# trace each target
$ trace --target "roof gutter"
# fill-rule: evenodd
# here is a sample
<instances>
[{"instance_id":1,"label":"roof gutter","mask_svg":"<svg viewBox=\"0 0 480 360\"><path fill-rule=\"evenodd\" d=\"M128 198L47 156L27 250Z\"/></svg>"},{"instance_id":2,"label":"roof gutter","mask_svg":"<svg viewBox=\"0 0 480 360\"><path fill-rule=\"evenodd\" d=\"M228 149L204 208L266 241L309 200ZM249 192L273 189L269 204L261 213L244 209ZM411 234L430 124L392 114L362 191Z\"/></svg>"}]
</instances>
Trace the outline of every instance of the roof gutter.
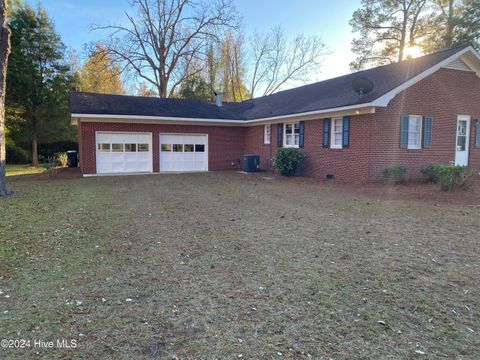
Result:
<instances>
[{"instance_id":1,"label":"roof gutter","mask_svg":"<svg viewBox=\"0 0 480 360\"><path fill-rule=\"evenodd\" d=\"M348 115L357 115L370 113L374 113L375 109L371 102L362 104L326 109L300 113L292 114L248 120L209 119L173 117L157 116L125 115L88 114L74 113L71 114L72 124L76 126L78 118L85 122L96 122L100 121L111 122L116 122L120 120L122 122L129 122L134 121L147 123L172 122L198 124L229 125L237 125L245 126L264 123L270 123L279 122L287 120L310 120L317 119L321 116Z\"/></svg>"}]
</instances>

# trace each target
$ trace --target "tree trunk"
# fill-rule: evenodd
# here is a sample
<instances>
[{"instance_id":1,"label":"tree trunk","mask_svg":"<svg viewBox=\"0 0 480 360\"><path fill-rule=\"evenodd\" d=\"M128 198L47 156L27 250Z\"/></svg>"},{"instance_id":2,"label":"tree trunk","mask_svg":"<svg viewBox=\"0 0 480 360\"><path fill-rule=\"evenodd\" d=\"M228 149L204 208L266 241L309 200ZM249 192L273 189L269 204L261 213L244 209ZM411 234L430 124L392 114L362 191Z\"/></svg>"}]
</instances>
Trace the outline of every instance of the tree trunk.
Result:
<instances>
[{"instance_id":1,"label":"tree trunk","mask_svg":"<svg viewBox=\"0 0 480 360\"><path fill-rule=\"evenodd\" d=\"M449 0L448 7L447 31L445 38L445 47L449 48L451 47L453 42L454 19L454 12L453 14L454 6L454 0Z\"/></svg>"},{"instance_id":2,"label":"tree trunk","mask_svg":"<svg viewBox=\"0 0 480 360\"><path fill-rule=\"evenodd\" d=\"M0 0L0 196L5 196L9 194L6 185L6 180L5 176L6 168L6 154L5 125L5 93L6 85L7 63L10 50L10 31L6 25L6 15L7 11L6 4L6 0Z\"/></svg>"},{"instance_id":3,"label":"tree trunk","mask_svg":"<svg viewBox=\"0 0 480 360\"><path fill-rule=\"evenodd\" d=\"M408 14L406 10L404 10L403 15L403 22L402 26L401 35L399 46L399 49L398 62L402 61L404 57L404 53L406 44L407 30L408 18Z\"/></svg>"},{"instance_id":4,"label":"tree trunk","mask_svg":"<svg viewBox=\"0 0 480 360\"><path fill-rule=\"evenodd\" d=\"M33 167L37 167L38 165L38 148L37 139L37 135L36 130L32 136L32 142L31 140L32 149L32 165Z\"/></svg>"}]
</instances>

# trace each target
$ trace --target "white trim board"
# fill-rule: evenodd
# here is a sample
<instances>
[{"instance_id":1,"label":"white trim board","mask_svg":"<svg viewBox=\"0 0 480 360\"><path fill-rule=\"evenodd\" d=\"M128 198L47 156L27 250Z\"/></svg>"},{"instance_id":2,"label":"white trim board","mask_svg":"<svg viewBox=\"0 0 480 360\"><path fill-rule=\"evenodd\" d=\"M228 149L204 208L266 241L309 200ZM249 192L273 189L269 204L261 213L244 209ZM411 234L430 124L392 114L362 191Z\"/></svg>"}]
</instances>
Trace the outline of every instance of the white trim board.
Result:
<instances>
[{"instance_id":1,"label":"white trim board","mask_svg":"<svg viewBox=\"0 0 480 360\"><path fill-rule=\"evenodd\" d=\"M295 114L249 120L208 119L171 117L149 116L125 115L82 114L75 113L71 114L73 126L78 118L82 122L119 122L130 123L134 122L150 124L174 124L176 123L186 125L211 125L234 126L244 126L274 123L281 121L296 120L311 120L318 119L318 114L325 117L370 114L375 112L375 108L369 103L361 104L342 107Z\"/></svg>"}]
</instances>

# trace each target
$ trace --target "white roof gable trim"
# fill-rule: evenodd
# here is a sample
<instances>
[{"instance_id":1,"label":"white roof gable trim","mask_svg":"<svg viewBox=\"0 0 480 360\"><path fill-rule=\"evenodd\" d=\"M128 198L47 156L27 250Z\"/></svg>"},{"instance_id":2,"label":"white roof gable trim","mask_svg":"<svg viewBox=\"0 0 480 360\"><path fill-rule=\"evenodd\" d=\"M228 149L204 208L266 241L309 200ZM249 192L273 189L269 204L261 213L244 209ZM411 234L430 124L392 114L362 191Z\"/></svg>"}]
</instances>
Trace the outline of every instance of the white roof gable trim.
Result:
<instances>
[{"instance_id":1,"label":"white roof gable trim","mask_svg":"<svg viewBox=\"0 0 480 360\"><path fill-rule=\"evenodd\" d=\"M472 46L470 46L463 49L414 77L380 97L373 101L371 105L382 107L386 107L391 100L397 95L403 91L439 70L441 68L446 66L459 58L466 63L470 62L469 67L473 68L472 64L476 63L477 70L475 71L480 78L480 56Z\"/></svg>"}]
</instances>

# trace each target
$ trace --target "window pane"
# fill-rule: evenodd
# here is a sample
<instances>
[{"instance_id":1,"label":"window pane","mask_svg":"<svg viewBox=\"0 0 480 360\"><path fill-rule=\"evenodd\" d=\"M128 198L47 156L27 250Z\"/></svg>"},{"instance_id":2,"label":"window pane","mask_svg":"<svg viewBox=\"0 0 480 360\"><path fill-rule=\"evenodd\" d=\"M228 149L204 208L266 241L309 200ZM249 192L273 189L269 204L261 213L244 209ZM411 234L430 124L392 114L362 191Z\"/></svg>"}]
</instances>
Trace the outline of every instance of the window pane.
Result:
<instances>
[{"instance_id":1,"label":"window pane","mask_svg":"<svg viewBox=\"0 0 480 360\"><path fill-rule=\"evenodd\" d=\"M125 144L125 152L136 152L136 144Z\"/></svg>"},{"instance_id":2,"label":"window pane","mask_svg":"<svg viewBox=\"0 0 480 360\"><path fill-rule=\"evenodd\" d=\"M265 125L264 130L264 143L266 144L270 144L270 137L271 129L271 125Z\"/></svg>"},{"instance_id":3,"label":"window pane","mask_svg":"<svg viewBox=\"0 0 480 360\"><path fill-rule=\"evenodd\" d=\"M300 130L299 123L295 123L294 126L295 134L299 134Z\"/></svg>"},{"instance_id":4,"label":"window pane","mask_svg":"<svg viewBox=\"0 0 480 360\"><path fill-rule=\"evenodd\" d=\"M418 132L419 130L419 118L417 117L410 117L409 120L409 131L414 132Z\"/></svg>"},{"instance_id":5,"label":"window pane","mask_svg":"<svg viewBox=\"0 0 480 360\"><path fill-rule=\"evenodd\" d=\"M416 132L409 132L408 141L408 145L413 146L418 146L418 133Z\"/></svg>"},{"instance_id":6,"label":"window pane","mask_svg":"<svg viewBox=\"0 0 480 360\"><path fill-rule=\"evenodd\" d=\"M149 150L149 144L138 144L138 151L141 152L148 152Z\"/></svg>"},{"instance_id":7,"label":"window pane","mask_svg":"<svg viewBox=\"0 0 480 360\"><path fill-rule=\"evenodd\" d=\"M334 144L337 145L342 145L342 133L335 133L334 138Z\"/></svg>"},{"instance_id":8,"label":"window pane","mask_svg":"<svg viewBox=\"0 0 480 360\"><path fill-rule=\"evenodd\" d=\"M292 134L293 128L292 129L292 124L286 124L285 130L286 134Z\"/></svg>"},{"instance_id":9,"label":"window pane","mask_svg":"<svg viewBox=\"0 0 480 360\"><path fill-rule=\"evenodd\" d=\"M420 146L420 130L421 122L420 117L416 116L410 116L409 118L408 147L411 148L419 148Z\"/></svg>"},{"instance_id":10,"label":"window pane","mask_svg":"<svg viewBox=\"0 0 480 360\"><path fill-rule=\"evenodd\" d=\"M194 145L192 144L185 144L184 147L184 152L193 152L194 150Z\"/></svg>"},{"instance_id":11,"label":"window pane","mask_svg":"<svg viewBox=\"0 0 480 360\"><path fill-rule=\"evenodd\" d=\"M170 144L161 144L161 151L164 152L168 152L172 151L172 145Z\"/></svg>"},{"instance_id":12,"label":"window pane","mask_svg":"<svg viewBox=\"0 0 480 360\"><path fill-rule=\"evenodd\" d=\"M341 120L335 120L335 126L334 131L337 132L342 132L343 125Z\"/></svg>"},{"instance_id":13,"label":"window pane","mask_svg":"<svg viewBox=\"0 0 480 360\"><path fill-rule=\"evenodd\" d=\"M294 145L299 145L299 134L295 134L294 143Z\"/></svg>"},{"instance_id":14,"label":"window pane","mask_svg":"<svg viewBox=\"0 0 480 360\"><path fill-rule=\"evenodd\" d=\"M466 149L466 136L458 136L457 139L457 151L465 151Z\"/></svg>"},{"instance_id":15,"label":"window pane","mask_svg":"<svg viewBox=\"0 0 480 360\"><path fill-rule=\"evenodd\" d=\"M460 135L466 135L467 122L462 120L458 122L458 127L457 134Z\"/></svg>"},{"instance_id":16,"label":"window pane","mask_svg":"<svg viewBox=\"0 0 480 360\"><path fill-rule=\"evenodd\" d=\"M112 144L112 152L123 152L123 144Z\"/></svg>"},{"instance_id":17,"label":"window pane","mask_svg":"<svg viewBox=\"0 0 480 360\"><path fill-rule=\"evenodd\" d=\"M173 151L176 152L183 152L183 144L173 144Z\"/></svg>"},{"instance_id":18,"label":"window pane","mask_svg":"<svg viewBox=\"0 0 480 360\"><path fill-rule=\"evenodd\" d=\"M195 147L195 152L204 152L205 150L205 145L201 144L196 144Z\"/></svg>"},{"instance_id":19,"label":"window pane","mask_svg":"<svg viewBox=\"0 0 480 360\"><path fill-rule=\"evenodd\" d=\"M286 145L293 145L292 142L292 135L290 134L286 134Z\"/></svg>"},{"instance_id":20,"label":"window pane","mask_svg":"<svg viewBox=\"0 0 480 360\"><path fill-rule=\"evenodd\" d=\"M101 152L110 152L110 144L102 143L100 144L98 144L98 150Z\"/></svg>"}]
</instances>

